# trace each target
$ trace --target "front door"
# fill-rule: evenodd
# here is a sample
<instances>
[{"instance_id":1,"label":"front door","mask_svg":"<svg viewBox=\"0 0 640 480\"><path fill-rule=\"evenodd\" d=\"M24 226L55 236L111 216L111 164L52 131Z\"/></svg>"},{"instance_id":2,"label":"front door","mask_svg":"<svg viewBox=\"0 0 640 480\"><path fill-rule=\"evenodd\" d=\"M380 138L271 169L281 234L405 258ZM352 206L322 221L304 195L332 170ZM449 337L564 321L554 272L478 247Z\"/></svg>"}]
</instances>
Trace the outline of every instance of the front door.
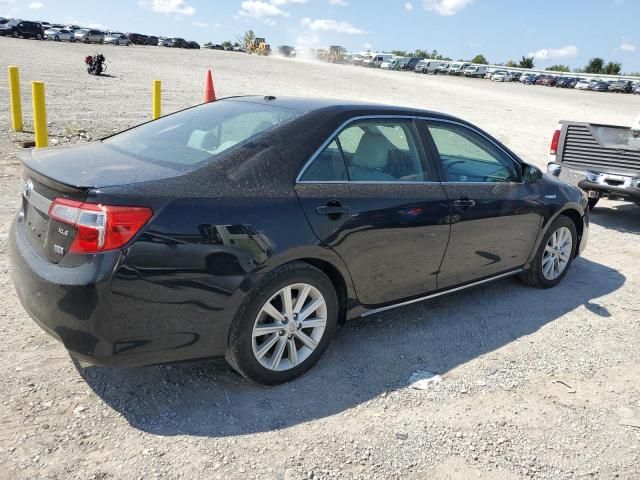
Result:
<instances>
[{"instance_id":1,"label":"front door","mask_svg":"<svg viewBox=\"0 0 640 480\"><path fill-rule=\"evenodd\" d=\"M424 152L414 124L410 119L371 119L355 121L343 129L314 160L303 174L295 187L313 230L322 243L334 249L347 265L361 303L367 306L376 306L423 294L437 289L437 274L449 237L449 222L450 206L441 184L435 181L435 168L426 163Z\"/></svg>"},{"instance_id":2,"label":"front door","mask_svg":"<svg viewBox=\"0 0 640 480\"><path fill-rule=\"evenodd\" d=\"M438 288L446 288L519 268L525 264L533 248L544 214L538 186L522 182L521 167L510 155L486 136L464 125L449 122L427 121L426 125L430 134L434 156L440 159L439 167L443 186L452 205L451 238L438 277Z\"/></svg>"}]
</instances>

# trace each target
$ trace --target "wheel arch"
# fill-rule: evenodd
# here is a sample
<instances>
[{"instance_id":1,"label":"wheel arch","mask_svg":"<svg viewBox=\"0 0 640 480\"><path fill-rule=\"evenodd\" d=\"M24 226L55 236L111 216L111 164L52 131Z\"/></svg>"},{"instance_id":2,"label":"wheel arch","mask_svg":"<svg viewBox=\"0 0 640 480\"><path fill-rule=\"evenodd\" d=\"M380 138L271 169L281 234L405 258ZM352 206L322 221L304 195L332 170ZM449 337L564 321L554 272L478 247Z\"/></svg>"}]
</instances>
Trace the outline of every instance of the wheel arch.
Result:
<instances>
[{"instance_id":1,"label":"wheel arch","mask_svg":"<svg viewBox=\"0 0 640 480\"><path fill-rule=\"evenodd\" d=\"M574 224L576 228L577 240L577 247L580 245L584 231L584 223L583 218L585 214L585 211L579 203L567 203L547 219L540 230L528 259L524 267L525 269L529 268L537 253L541 243L549 228L558 217L563 216L568 217ZM579 248L576 248L575 256L577 256L579 252Z\"/></svg>"}]
</instances>

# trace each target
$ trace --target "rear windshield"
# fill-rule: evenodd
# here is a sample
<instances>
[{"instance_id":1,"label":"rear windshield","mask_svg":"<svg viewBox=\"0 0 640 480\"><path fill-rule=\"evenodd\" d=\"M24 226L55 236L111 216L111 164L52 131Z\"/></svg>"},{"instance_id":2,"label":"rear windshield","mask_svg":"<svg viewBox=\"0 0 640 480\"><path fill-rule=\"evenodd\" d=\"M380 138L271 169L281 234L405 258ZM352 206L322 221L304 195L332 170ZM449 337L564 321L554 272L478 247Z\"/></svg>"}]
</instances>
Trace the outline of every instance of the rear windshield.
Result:
<instances>
[{"instance_id":1,"label":"rear windshield","mask_svg":"<svg viewBox=\"0 0 640 480\"><path fill-rule=\"evenodd\" d=\"M218 101L182 111L139 126L103 140L106 145L143 160L182 170L190 170L214 159L221 154L243 145L253 137L263 132L299 116L300 112L254 103L239 101Z\"/></svg>"}]
</instances>

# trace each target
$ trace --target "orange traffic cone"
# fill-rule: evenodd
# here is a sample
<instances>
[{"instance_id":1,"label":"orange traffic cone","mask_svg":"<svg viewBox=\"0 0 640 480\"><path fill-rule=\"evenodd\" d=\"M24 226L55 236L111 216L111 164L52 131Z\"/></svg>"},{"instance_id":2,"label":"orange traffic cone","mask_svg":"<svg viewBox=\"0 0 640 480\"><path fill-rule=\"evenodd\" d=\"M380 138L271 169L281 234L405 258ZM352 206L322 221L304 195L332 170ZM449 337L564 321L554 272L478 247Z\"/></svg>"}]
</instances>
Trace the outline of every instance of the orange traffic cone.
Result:
<instances>
[{"instance_id":1,"label":"orange traffic cone","mask_svg":"<svg viewBox=\"0 0 640 480\"><path fill-rule=\"evenodd\" d=\"M207 103L211 102L216 101L216 97L213 82L211 69L209 69L206 76L204 102Z\"/></svg>"}]
</instances>

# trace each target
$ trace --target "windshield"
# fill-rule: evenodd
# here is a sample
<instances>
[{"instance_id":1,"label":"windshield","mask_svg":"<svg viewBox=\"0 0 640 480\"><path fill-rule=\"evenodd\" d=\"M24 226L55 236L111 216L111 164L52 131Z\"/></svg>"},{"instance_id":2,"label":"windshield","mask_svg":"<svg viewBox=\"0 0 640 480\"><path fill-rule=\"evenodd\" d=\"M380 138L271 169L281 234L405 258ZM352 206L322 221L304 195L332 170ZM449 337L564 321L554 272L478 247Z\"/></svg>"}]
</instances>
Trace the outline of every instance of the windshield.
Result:
<instances>
[{"instance_id":1,"label":"windshield","mask_svg":"<svg viewBox=\"0 0 640 480\"><path fill-rule=\"evenodd\" d=\"M218 101L182 111L139 126L103 140L104 144L143 160L182 170L188 170L215 159L219 155L242 145L260 133L297 117L301 113L276 107L240 101Z\"/></svg>"}]
</instances>

